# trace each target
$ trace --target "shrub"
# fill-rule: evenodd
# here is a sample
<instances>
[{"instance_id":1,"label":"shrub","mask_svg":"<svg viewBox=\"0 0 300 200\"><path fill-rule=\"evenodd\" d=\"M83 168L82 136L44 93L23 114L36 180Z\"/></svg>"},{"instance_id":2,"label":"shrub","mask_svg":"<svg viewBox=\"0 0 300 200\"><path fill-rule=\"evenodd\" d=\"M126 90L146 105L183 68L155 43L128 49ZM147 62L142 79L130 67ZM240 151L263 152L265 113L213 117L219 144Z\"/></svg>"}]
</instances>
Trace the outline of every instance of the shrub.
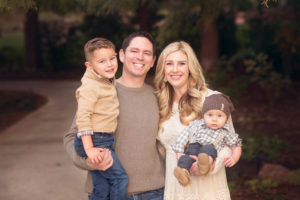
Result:
<instances>
[{"instance_id":1,"label":"shrub","mask_svg":"<svg viewBox=\"0 0 300 200\"><path fill-rule=\"evenodd\" d=\"M249 49L241 50L230 58L222 57L219 61L217 66L212 71L208 71L206 75L208 78L210 84L234 98L237 98L245 92L249 87L254 85L260 88L265 91L264 95L271 101L279 97L282 91L289 86L290 82L289 78L282 75L274 70L272 65L267 59L267 55L262 53L256 54L253 50Z\"/></svg>"},{"instance_id":2,"label":"shrub","mask_svg":"<svg viewBox=\"0 0 300 200\"><path fill-rule=\"evenodd\" d=\"M287 144L286 144L278 138L274 137L271 138L266 136L249 136L243 140L243 152L242 159L248 160L252 160L257 158L261 153L265 153L266 159L270 161L275 160L276 156L276 153L281 150L287 148Z\"/></svg>"},{"instance_id":3,"label":"shrub","mask_svg":"<svg viewBox=\"0 0 300 200\"><path fill-rule=\"evenodd\" d=\"M81 34L78 27L79 23L75 20L67 20L63 18L56 18L52 19L42 20L40 23L40 33L42 54L44 67L54 71L58 71L62 69L67 69L76 65L83 63L83 43L81 39Z\"/></svg>"},{"instance_id":4,"label":"shrub","mask_svg":"<svg viewBox=\"0 0 300 200\"><path fill-rule=\"evenodd\" d=\"M287 177L288 183L289 183L293 185L300 186L300 169L298 169L296 170L291 172L291 174Z\"/></svg>"},{"instance_id":5,"label":"shrub","mask_svg":"<svg viewBox=\"0 0 300 200\"><path fill-rule=\"evenodd\" d=\"M275 181L273 181L269 179L260 180L258 179L252 179L245 182L246 187L247 186L251 186L250 187L252 191L257 191L264 192L265 190L278 187L279 183Z\"/></svg>"},{"instance_id":6,"label":"shrub","mask_svg":"<svg viewBox=\"0 0 300 200\"><path fill-rule=\"evenodd\" d=\"M6 34L1 35L0 40L0 58L1 62L0 69L0 73L13 72L18 72L22 70L23 70L24 56L24 49L23 34L20 32L16 32L12 33Z\"/></svg>"}]
</instances>

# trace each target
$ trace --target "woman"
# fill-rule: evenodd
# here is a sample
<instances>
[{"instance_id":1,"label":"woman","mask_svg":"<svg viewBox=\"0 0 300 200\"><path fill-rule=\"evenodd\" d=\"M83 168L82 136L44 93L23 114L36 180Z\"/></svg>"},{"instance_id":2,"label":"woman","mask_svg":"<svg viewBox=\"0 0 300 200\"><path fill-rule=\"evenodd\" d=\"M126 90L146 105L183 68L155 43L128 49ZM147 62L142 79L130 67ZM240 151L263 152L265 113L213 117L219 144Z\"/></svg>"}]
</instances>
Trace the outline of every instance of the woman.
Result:
<instances>
[{"instance_id":1,"label":"woman","mask_svg":"<svg viewBox=\"0 0 300 200\"><path fill-rule=\"evenodd\" d=\"M202 118L201 111L203 102L205 97L218 92L208 89L202 71L201 67L193 50L190 45L183 41L170 43L162 52L158 60L155 77L155 85L160 107L160 130L158 135L158 139L162 144L166 150L166 175L164 199L167 200L216 200L220 199L225 200L230 199L229 189L227 185L225 169L223 162L223 158L231 154L230 148L225 147L219 153L213 170L208 176L191 176L191 185L184 187L179 184L173 173L174 169L177 165L176 153L172 150L171 145L174 144L175 140L180 133L191 121ZM231 116L228 121L231 129L233 130ZM196 173L197 169L195 161L192 172Z\"/></svg>"}]
</instances>

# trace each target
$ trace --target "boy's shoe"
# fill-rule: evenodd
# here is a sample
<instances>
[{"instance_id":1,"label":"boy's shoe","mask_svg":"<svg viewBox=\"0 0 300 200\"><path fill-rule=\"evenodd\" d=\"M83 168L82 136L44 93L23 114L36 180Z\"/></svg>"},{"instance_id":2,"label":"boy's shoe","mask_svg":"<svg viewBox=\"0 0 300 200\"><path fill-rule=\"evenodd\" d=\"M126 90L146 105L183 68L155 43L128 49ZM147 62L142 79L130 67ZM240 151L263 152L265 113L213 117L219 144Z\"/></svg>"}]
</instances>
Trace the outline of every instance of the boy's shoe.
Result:
<instances>
[{"instance_id":1,"label":"boy's shoe","mask_svg":"<svg viewBox=\"0 0 300 200\"><path fill-rule=\"evenodd\" d=\"M198 162L197 164L199 169L199 173L202 175L206 175L210 172L211 166L209 159L209 156L208 155L204 153L200 153L198 156Z\"/></svg>"},{"instance_id":2,"label":"boy's shoe","mask_svg":"<svg viewBox=\"0 0 300 200\"><path fill-rule=\"evenodd\" d=\"M176 167L174 170L174 174L177 179L182 186L186 186L191 183L190 176L188 170L184 168Z\"/></svg>"}]
</instances>

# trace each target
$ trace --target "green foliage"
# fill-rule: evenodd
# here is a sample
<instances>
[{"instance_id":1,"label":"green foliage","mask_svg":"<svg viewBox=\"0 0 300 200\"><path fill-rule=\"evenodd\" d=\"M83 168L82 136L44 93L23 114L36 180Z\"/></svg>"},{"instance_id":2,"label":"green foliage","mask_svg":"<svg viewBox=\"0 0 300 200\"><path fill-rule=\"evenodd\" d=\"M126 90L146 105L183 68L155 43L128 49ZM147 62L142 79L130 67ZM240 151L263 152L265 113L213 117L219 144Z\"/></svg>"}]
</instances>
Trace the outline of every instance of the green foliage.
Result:
<instances>
[{"instance_id":1,"label":"green foliage","mask_svg":"<svg viewBox=\"0 0 300 200\"><path fill-rule=\"evenodd\" d=\"M264 152L268 155L267 160L270 161L276 160L276 155L279 151L287 148L287 144L285 143L281 140L275 137L259 136L248 136L250 137L246 137L243 141L243 150L242 159L249 160L254 160L257 156L260 151Z\"/></svg>"},{"instance_id":2,"label":"green foliage","mask_svg":"<svg viewBox=\"0 0 300 200\"><path fill-rule=\"evenodd\" d=\"M11 32L13 33L9 33L0 35L0 47L5 46L9 46L17 50L17 51L24 52L24 40L23 33L21 32Z\"/></svg>"},{"instance_id":3,"label":"green foliage","mask_svg":"<svg viewBox=\"0 0 300 200\"><path fill-rule=\"evenodd\" d=\"M228 181L228 186L231 194L232 193L233 193L237 185L238 184L234 181Z\"/></svg>"},{"instance_id":4,"label":"green foliage","mask_svg":"<svg viewBox=\"0 0 300 200\"><path fill-rule=\"evenodd\" d=\"M116 46L118 50L121 46L123 40L127 35L133 31L133 29L121 23L120 18L122 17L118 14L116 13L112 15L86 15L84 18L83 22L80 27L81 32L84 34L84 38L85 42L95 37L104 37L112 41L113 41Z\"/></svg>"},{"instance_id":5,"label":"green foliage","mask_svg":"<svg viewBox=\"0 0 300 200\"><path fill-rule=\"evenodd\" d=\"M164 17L165 19L163 25L159 29L158 35L157 37L158 49L162 49L164 47L169 43L175 40L184 40L188 41L195 50L197 52L198 49L200 49L201 39L200 35L201 31L201 23L210 23L212 20L216 20L220 15L223 2L219 0L207 1L200 0L192 1L181 1L173 0L168 2L163 11Z\"/></svg>"},{"instance_id":6,"label":"green foliage","mask_svg":"<svg viewBox=\"0 0 300 200\"><path fill-rule=\"evenodd\" d=\"M270 21L254 20L244 24L236 26L236 30L235 34L237 43L239 44L239 48L244 49L251 49L255 52L260 52L264 54L268 55L268 61L272 64L274 69L278 72L286 75L291 77L295 80L299 79L299 73L300 73L298 68L300 60L300 30L298 21L287 21L283 19L282 20L278 20Z\"/></svg>"},{"instance_id":7,"label":"green foliage","mask_svg":"<svg viewBox=\"0 0 300 200\"><path fill-rule=\"evenodd\" d=\"M279 0L271 0L273 1L267 0L262 0L261 4L268 8L269 8L269 4L272 4L273 6L272 2L276 2Z\"/></svg>"},{"instance_id":8,"label":"green foliage","mask_svg":"<svg viewBox=\"0 0 300 200\"><path fill-rule=\"evenodd\" d=\"M65 13L68 11L73 11L77 8L78 8L77 2L73 0L57 0L53 1L41 0L0 0L0 12L7 12L11 11L15 9L22 9L26 10L33 9L37 10L41 7L47 8L51 8L52 10L57 12L60 13Z\"/></svg>"},{"instance_id":9,"label":"green foliage","mask_svg":"<svg viewBox=\"0 0 300 200\"><path fill-rule=\"evenodd\" d=\"M44 20L40 22L40 29L41 45L43 60L44 68L51 70L58 71L64 69L72 68L77 65L81 65L84 61L83 50L83 45L82 36L79 30L77 21L70 21L67 23L60 19L53 19L51 20Z\"/></svg>"},{"instance_id":10,"label":"green foliage","mask_svg":"<svg viewBox=\"0 0 300 200\"><path fill-rule=\"evenodd\" d=\"M7 12L12 10L16 8L24 8L26 10L32 8L37 8L37 5L36 0L0 0L0 12Z\"/></svg>"},{"instance_id":11,"label":"green foliage","mask_svg":"<svg viewBox=\"0 0 300 200\"><path fill-rule=\"evenodd\" d=\"M298 170L293 171L288 175L287 179L288 183L292 184L293 185L300 186L300 169L296 169Z\"/></svg>"},{"instance_id":12,"label":"green foliage","mask_svg":"<svg viewBox=\"0 0 300 200\"><path fill-rule=\"evenodd\" d=\"M226 168L226 174L228 182L228 186L230 190L231 193L235 191L234 190L236 189L238 183L236 182L239 178L239 176L238 171L234 168Z\"/></svg>"},{"instance_id":13,"label":"green foliage","mask_svg":"<svg viewBox=\"0 0 300 200\"><path fill-rule=\"evenodd\" d=\"M278 187L279 183L275 181L273 181L269 179L260 180L256 179L251 179L253 180L249 180L245 182L245 185L250 187L252 191L256 191L263 192L268 189L274 188Z\"/></svg>"},{"instance_id":14,"label":"green foliage","mask_svg":"<svg viewBox=\"0 0 300 200\"><path fill-rule=\"evenodd\" d=\"M17 72L22 70L22 65L24 61L24 47L23 36L22 32L18 32L14 33L4 34L0 36L0 61L1 59L0 71L1 73L10 72Z\"/></svg>"},{"instance_id":15,"label":"green foliage","mask_svg":"<svg viewBox=\"0 0 300 200\"><path fill-rule=\"evenodd\" d=\"M271 63L267 60L267 56L262 53L257 54L252 50L250 49L240 50L240 51L228 59L224 56L220 58L218 64L213 71L207 72L206 76L209 82L214 88L218 88L232 97L236 98L243 94L243 93L249 86L254 85L259 87L264 90L266 97L271 101L279 97L281 92L288 87L290 83L290 79L275 71Z\"/></svg>"}]
</instances>

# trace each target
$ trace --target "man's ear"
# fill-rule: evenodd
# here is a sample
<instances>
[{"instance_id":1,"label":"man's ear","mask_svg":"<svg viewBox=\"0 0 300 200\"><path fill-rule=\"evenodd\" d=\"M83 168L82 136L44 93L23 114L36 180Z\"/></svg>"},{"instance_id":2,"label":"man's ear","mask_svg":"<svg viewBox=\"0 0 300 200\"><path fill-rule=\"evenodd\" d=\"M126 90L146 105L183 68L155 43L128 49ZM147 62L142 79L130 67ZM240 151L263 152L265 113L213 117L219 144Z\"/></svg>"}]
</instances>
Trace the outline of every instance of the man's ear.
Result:
<instances>
[{"instance_id":1,"label":"man's ear","mask_svg":"<svg viewBox=\"0 0 300 200\"><path fill-rule=\"evenodd\" d=\"M154 56L153 61L151 68L153 67L156 59L156 56Z\"/></svg>"},{"instance_id":2,"label":"man's ear","mask_svg":"<svg viewBox=\"0 0 300 200\"><path fill-rule=\"evenodd\" d=\"M119 58L122 63L124 62L124 55L125 51L124 53L123 49L120 49L119 54Z\"/></svg>"},{"instance_id":3,"label":"man's ear","mask_svg":"<svg viewBox=\"0 0 300 200\"><path fill-rule=\"evenodd\" d=\"M90 62L87 61L84 63L85 65L88 69L93 69L90 63Z\"/></svg>"}]
</instances>

